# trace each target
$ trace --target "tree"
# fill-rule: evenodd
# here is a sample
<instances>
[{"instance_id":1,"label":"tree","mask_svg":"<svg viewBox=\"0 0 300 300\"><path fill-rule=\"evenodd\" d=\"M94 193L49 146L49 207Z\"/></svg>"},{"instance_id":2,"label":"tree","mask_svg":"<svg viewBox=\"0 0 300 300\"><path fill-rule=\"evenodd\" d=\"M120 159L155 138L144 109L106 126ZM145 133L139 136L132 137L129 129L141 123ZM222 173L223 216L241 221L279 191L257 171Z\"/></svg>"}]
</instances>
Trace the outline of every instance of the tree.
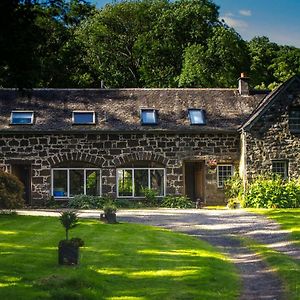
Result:
<instances>
[{"instance_id":1,"label":"tree","mask_svg":"<svg viewBox=\"0 0 300 300\"><path fill-rule=\"evenodd\" d=\"M211 36L207 40L207 45L205 46L197 44L186 48L184 54L184 61L179 80L179 85L185 87L229 87L236 86L236 81L241 71L248 71L249 67L248 60L248 54L245 42L241 38L234 30L221 25L213 27Z\"/></svg>"}]
</instances>

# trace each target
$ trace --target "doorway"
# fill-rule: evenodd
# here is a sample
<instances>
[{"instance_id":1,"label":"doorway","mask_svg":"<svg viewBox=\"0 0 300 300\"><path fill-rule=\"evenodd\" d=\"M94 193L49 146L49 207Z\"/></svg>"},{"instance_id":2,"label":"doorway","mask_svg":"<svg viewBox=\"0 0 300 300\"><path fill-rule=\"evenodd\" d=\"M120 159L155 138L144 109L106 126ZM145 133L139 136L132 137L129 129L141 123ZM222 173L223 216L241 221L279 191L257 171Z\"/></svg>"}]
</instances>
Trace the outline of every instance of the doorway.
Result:
<instances>
[{"instance_id":1,"label":"doorway","mask_svg":"<svg viewBox=\"0 0 300 300\"><path fill-rule=\"evenodd\" d=\"M31 204L31 165L29 164L12 164L11 167L11 173L14 175L23 183L24 187L24 192L23 197L27 206Z\"/></svg>"},{"instance_id":2,"label":"doorway","mask_svg":"<svg viewBox=\"0 0 300 300\"><path fill-rule=\"evenodd\" d=\"M184 166L185 182L185 192L186 196L190 198L192 201L196 201L198 199L202 199L200 200L204 201L205 195L204 184L205 182L204 177L205 179L204 174L205 166L204 161L194 161L190 162L185 162Z\"/></svg>"}]
</instances>

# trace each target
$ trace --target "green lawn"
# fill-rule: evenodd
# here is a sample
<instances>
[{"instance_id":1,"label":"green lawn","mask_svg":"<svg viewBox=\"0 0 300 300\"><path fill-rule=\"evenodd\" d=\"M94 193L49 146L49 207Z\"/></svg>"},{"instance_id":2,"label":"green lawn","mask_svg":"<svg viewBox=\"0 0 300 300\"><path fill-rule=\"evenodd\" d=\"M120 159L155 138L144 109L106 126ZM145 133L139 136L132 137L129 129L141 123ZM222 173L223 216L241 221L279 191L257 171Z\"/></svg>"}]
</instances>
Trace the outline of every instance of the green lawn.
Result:
<instances>
[{"instance_id":1,"label":"green lawn","mask_svg":"<svg viewBox=\"0 0 300 300\"><path fill-rule=\"evenodd\" d=\"M277 251L275 251L250 239L244 239L245 245L263 257L267 263L271 266L273 270L277 272L284 283L288 299L296 300L300 299L300 263L294 259ZM291 233L291 239L294 245L300 246L300 209L246 209L251 212L263 214L279 223L283 229L289 230Z\"/></svg>"},{"instance_id":2,"label":"green lawn","mask_svg":"<svg viewBox=\"0 0 300 300\"><path fill-rule=\"evenodd\" d=\"M291 237L293 241L293 243L299 246L300 246L300 209L246 209L251 212L263 214L272 219L273 219L279 223L283 229L289 230L291 233Z\"/></svg>"},{"instance_id":3,"label":"green lawn","mask_svg":"<svg viewBox=\"0 0 300 300\"><path fill-rule=\"evenodd\" d=\"M0 215L0 299L112 299L136 300L147 299L185 299L237 299L240 288L240 282L233 265L226 260L223 256L208 244L188 236L153 227L131 224L123 224L109 225L89 220L81 221L79 226L71 231L71 237L81 237L87 245L81 249L81 262L78 267L58 266L57 261L57 242L64 237L64 231L57 218L10 216Z\"/></svg>"}]
</instances>

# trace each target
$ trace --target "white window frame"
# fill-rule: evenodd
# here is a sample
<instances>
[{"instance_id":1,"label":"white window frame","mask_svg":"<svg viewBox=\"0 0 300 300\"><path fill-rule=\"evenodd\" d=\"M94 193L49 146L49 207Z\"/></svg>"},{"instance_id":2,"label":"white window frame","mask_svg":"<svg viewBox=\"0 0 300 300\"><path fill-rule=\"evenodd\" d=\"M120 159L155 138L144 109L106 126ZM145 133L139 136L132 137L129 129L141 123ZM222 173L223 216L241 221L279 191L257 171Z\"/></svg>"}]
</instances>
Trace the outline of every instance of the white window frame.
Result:
<instances>
[{"instance_id":1,"label":"white window frame","mask_svg":"<svg viewBox=\"0 0 300 300\"><path fill-rule=\"evenodd\" d=\"M32 125L34 120L34 111L28 110L13 110L12 112L11 110L10 123L12 125ZM29 113L31 114L30 123L14 123L13 120L13 114L16 113Z\"/></svg>"},{"instance_id":2,"label":"white window frame","mask_svg":"<svg viewBox=\"0 0 300 300\"><path fill-rule=\"evenodd\" d=\"M136 196L134 195L135 189L135 181L134 174L135 174L134 170L148 170L148 187L146 188L150 188L151 184L151 180L150 173L151 170L162 170L163 172L164 179L163 180L164 184L163 195L161 196L156 196L161 198L166 196L166 169L164 168L117 168L116 171L116 182L117 194L117 198L129 198L136 199L145 198L145 196ZM126 170L131 170L132 172L132 195L130 196L120 196L119 193L119 189L118 185L119 179L119 172L117 171L123 171Z\"/></svg>"},{"instance_id":3,"label":"white window frame","mask_svg":"<svg viewBox=\"0 0 300 300\"><path fill-rule=\"evenodd\" d=\"M84 195L86 195L86 171L99 171L100 175L99 190L100 194L95 196L102 196L102 174L101 169L97 168L52 168L51 171L51 196L52 196L56 199L64 199L73 198L73 196L70 196L70 170L84 170ZM67 196L54 196L54 171L57 171L55 170L67 171Z\"/></svg>"},{"instance_id":4,"label":"white window frame","mask_svg":"<svg viewBox=\"0 0 300 300\"><path fill-rule=\"evenodd\" d=\"M95 111L79 111L75 110L77 111L72 111L72 124L75 125L88 125L95 124ZM83 113L89 114L93 114L93 120L92 122L78 123L75 122L75 116L76 112L78 114L85 114Z\"/></svg>"},{"instance_id":5,"label":"white window frame","mask_svg":"<svg viewBox=\"0 0 300 300\"><path fill-rule=\"evenodd\" d=\"M273 163L283 163L284 165L284 170L283 179L289 179L289 165L288 160L284 159L280 160L281 159L275 159L271 161L272 163L271 167L271 171L273 174L277 174L280 175L280 173L276 172L274 172L273 165Z\"/></svg>"},{"instance_id":6,"label":"white window frame","mask_svg":"<svg viewBox=\"0 0 300 300\"><path fill-rule=\"evenodd\" d=\"M218 164L217 167L217 187L220 188L224 188L224 185L220 183L219 172L219 167L230 167L231 169L231 178L234 174L234 166L231 164Z\"/></svg>"}]
</instances>

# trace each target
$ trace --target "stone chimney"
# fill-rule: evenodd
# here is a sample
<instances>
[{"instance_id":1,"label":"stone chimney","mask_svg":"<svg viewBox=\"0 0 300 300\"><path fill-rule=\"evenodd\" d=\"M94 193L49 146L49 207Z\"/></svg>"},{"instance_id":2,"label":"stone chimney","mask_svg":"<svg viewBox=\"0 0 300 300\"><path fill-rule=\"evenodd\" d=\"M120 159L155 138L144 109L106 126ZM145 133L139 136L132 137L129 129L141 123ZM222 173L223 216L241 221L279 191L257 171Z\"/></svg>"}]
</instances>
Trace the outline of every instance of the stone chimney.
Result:
<instances>
[{"instance_id":1,"label":"stone chimney","mask_svg":"<svg viewBox=\"0 0 300 300\"><path fill-rule=\"evenodd\" d=\"M243 72L238 80L238 88L240 95L245 96L249 96L250 92L249 83L250 79L247 75L247 74Z\"/></svg>"}]
</instances>

